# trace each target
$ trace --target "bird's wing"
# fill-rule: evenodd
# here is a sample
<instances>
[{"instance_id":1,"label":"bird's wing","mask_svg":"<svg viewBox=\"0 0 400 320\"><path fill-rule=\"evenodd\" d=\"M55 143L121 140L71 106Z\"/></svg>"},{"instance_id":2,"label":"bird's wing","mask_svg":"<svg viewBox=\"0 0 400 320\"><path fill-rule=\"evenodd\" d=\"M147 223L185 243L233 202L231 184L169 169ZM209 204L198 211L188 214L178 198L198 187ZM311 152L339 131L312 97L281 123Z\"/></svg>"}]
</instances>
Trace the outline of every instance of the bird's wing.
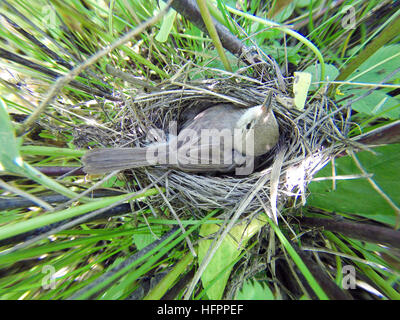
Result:
<instances>
[{"instance_id":1,"label":"bird's wing","mask_svg":"<svg viewBox=\"0 0 400 320\"><path fill-rule=\"evenodd\" d=\"M184 128L178 134L176 146L177 153L176 163L178 168L185 171L202 172L213 172L217 171L226 172L230 171L237 166L242 160L234 159L239 157L233 150L233 130L237 121L244 112L242 108L233 107L232 105L218 105L204 111L199 114ZM173 145L169 151L173 150Z\"/></svg>"}]
</instances>

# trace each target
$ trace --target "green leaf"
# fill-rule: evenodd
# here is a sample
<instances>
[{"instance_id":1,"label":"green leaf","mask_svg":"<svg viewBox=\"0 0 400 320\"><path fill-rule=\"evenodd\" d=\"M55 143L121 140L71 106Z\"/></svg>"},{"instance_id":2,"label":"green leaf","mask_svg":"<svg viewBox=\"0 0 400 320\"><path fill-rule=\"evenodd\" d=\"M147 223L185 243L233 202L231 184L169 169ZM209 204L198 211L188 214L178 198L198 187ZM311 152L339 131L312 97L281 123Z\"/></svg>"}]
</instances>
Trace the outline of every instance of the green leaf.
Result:
<instances>
[{"instance_id":1,"label":"green leaf","mask_svg":"<svg viewBox=\"0 0 400 320\"><path fill-rule=\"evenodd\" d=\"M306 72L294 72L295 79L293 84L294 102L297 109L301 111L305 108L304 107L307 97L311 82L311 74Z\"/></svg>"},{"instance_id":2,"label":"green leaf","mask_svg":"<svg viewBox=\"0 0 400 320\"><path fill-rule=\"evenodd\" d=\"M219 69L224 70L224 66L220 59L218 59L218 54L215 51L209 52L211 57L216 57L207 63L207 67ZM226 52L226 55L230 64L232 67L234 72L237 71L238 67L236 63L235 65L236 59L236 57L229 52Z\"/></svg>"},{"instance_id":3,"label":"green leaf","mask_svg":"<svg viewBox=\"0 0 400 320\"><path fill-rule=\"evenodd\" d=\"M308 7L311 1L312 3L312 0L311 0L295 0L296 8Z\"/></svg>"},{"instance_id":4,"label":"green leaf","mask_svg":"<svg viewBox=\"0 0 400 320\"><path fill-rule=\"evenodd\" d=\"M298 51L298 48L294 47L286 47L281 45L279 41L273 41L272 44L264 45L260 45L261 49L266 53L274 58L274 59L279 61L283 56L287 56L288 62L293 63L291 64L298 65L302 60L302 59ZM270 43L272 39L280 39L281 35L281 31L274 29L261 33L260 36L256 36L257 41L262 44L263 42L268 40L268 43Z\"/></svg>"},{"instance_id":5,"label":"green leaf","mask_svg":"<svg viewBox=\"0 0 400 320\"><path fill-rule=\"evenodd\" d=\"M387 82L399 76L395 73L392 72L397 69L400 64L400 44L395 44L393 45L389 45L381 48L368 59L358 68L351 74L347 80L350 80L358 82L374 83L378 83L383 81L385 78ZM391 73L393 75L387 79L386 79Z\"/></svg>"},{"instance_id":6,"label":"green leaf","mask_svg":"<svg viewBox=\"0 0 400 320\"><path fill-rule=\"evenodd\" d=\"M172 7L164 17L159 31L157 34L155 39L160 42L166 42L171 31L173 27L173 24L175 20L177 13ZM165 6L165 2L160 2L160 7L162 10Z\"/></svg>"},{"instance_id":7,"label":"green leaf","mask_svg":"<svg viewBox=\"0 0 400 320\"><path fill-rule=\"evenodd\" d=\"M204 288L207 288L208 299L217 300L221 299L228 279L235 263L240 254L241 250L237 250L241 242L241 249L246 246L248 241L266 222L255 218L250 224L242 223L232 228L231 232L229 234L223 241L211 260L204 272L201 278ZM200 230L200 234L202 237L206 237L219 231L220 226L216 224L203 224ZM198 252L199 262L201 264L213 240L201 240L199 244Z\"/></svg>"},{"instance_id":8,"label":"green leaf","mask_svg":"<svg viewBox=\"0 0 400 320\"><path fill-rule=\"evenodd\" d=\"M377 116L392 119L400 119L400 100L390 96L386 94L381 90L379 91L374 91L364 98L358 100L352 104L352 108L357 111L363 113L373 116ZM345 91L345 94L355 94L355 96L360 96L369 90L368 89L354 88ZM341 98L340 96L336 96L337 99Z\"/></svg>"},{"instance_id":9,"label":"green leaf","mask_svg":"<svg viewBox=\"0 0 400 320\"><path fill-rule=\"evenodd\" d=\"M102 185L103 188L124 187L126 183L124 181L120 180L119 180L117 176L113 176L105 181L104 182Z\"/></svg>"},{"instance_id":10,"label":"green leaf","mask_svg":"<svg viewBox=\"0 0 400 320\"><path fill-rule=\"evenodd\" d=\"M294 10L295 6L295 2L292 1L286 6L277 14L273 17L273 20L277 22L283 22L291 16Z\"/></svg>"},{"instance_id":11,"label":"green leaf","mask_svg":"<svg viewBox=\"0 0 400 320\"><path fill-rule=\"evenodd\" d=\"M0 148L0 171L7 171L23 175L46 187L71 198L78 197L79 195L60 184L54 180L44 175L39 171L25 162L24 162L19 153L19 147L20 143L16 137L7 111L7 107L4 101L0 99L0 145L5 147ZM89 200L84 197L80 199L87 202Z\"/></svg>"},{"instance_id":12,"label":"green leaf","mask_svg":"<svg viewBox=\"0 0 400 320\"><path fill-rule=\"evenodd\" d=\"M150 233L150 230L149 230L147 225L143 225L138 227L142 229L133 235L134 242L139 251L140 250L142 249L156 240L157 240L156 236L161 236L162 232L163 229L161 225L156 225L151 227L153 233Z\"/></svg>"},{"instance_id":13,"label":"green leaf","mask_svg":"<svg viewBox=\"0 0 400 320\"><path fill-rule=\"evenodd\" d=\"M14 129L12 126L11 121L8 114L6 103L0 98L0 154L0 170L8 171L12 171L16 168L15 161L23 161L20 159L17 140L14 133Z\"/></svg>"},{"instance_id":14,"label":"green leaf","mask_svg":"<svg viewBox=\"0 0 400 320\"><path fill-rule=\"evenodd\" d=\"M396 215L395 211L388 203L372 186L367 179L344 180L336 180L336 189L332 191L332 181L328 180L311 182L309 186L311 194L307 201L308 205L329 211L333 211L339 213L351 213L394 226L396 222ZM381 146L373 150L378 153L375 155L366 151L357 153L357 157L365 170L369 173L374 174L372 178L384 193L399 207L400 201L400 172L399 168L400 150L400 144ZM349 155L335 160L335 165L336 175L359 175L362 173L354 161ZM318 173L318 177L332 176L332 169L330 163Z\"/></svg>"},{"instance_id":15,"label":"green leaf","mask_svg":"<svg viewBox=\"0 0 400 320\"><path fill-rule=\"evenodd\" d=\"M381 48L351 74L347 80L354 82L369 83L378 83L382 82L389 83L400 80L397 74L393 72L400 64L400 44L395 44ZM385 93L385 89L380 89L373 92L367 96L355 102L352 106L353 110L371 115L377 115L391 119L400 119L400 100ZM346 95L354 94L356 98L362 95L372 88L370 87L356 87L352 85L343 85L340 90Z\"/></svg>"},{"instance_id":16,"label":"green leaf","mask_svg":"<svg viewBox=\"0 0 400 320\"><path fill-rule=\"evenodd\" d=\"M268 286L266 285L263 286L260 282L256 281L250 281L248 280L243 283L242 289L238 290L235 296L236 301L237 300L275 300L274 294L272 292Z\"/></svg>"},{"instance_id":17,"label":"green leaf","mask_svg":"<svg viewBox=\"0 0 400 320\"><path fill-rule=\"evenodd\" d=\"M316 90L319 88L319 84L313 84L316 82L322 81L321 78L321 66L318 62L317 64L311 65L306 68L306 69L302 71L305 72L311 73L312 77L310 89L311 90ZM334 81L339 74L339 71L334 65L330 64L326 64L325 67L326 67L325 72L325 79L322 79L325 81L328 76L329 81Z\"/></svg>"},{"instance_id":18,"label":"green leaf","mask_svg":"<svg viewBox=\"0 0 400 320\"><path fill-rule=\"evenodd\" d=\"M20 148L20 152L24 155L42 155L49 156L70 157L82 157L86 152L86 150L79 150L68 148L49 147L45 146L21 146Z\"/></svg>"}]
</instances>

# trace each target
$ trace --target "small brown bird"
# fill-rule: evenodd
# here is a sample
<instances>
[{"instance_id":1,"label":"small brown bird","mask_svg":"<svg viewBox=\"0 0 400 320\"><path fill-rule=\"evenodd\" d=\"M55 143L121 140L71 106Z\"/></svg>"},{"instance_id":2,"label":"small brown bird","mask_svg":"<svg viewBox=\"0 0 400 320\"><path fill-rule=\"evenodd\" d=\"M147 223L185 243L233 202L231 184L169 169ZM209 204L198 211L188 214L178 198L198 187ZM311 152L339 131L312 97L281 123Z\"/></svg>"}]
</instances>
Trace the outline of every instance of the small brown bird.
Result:
<instances>
[{"instance_id":1,"label":"small brown bird","mask_svg":"<svg viewBox=\"0 0 400 320\"><path fill-rule=\"evenodd\" d=\"M82 159L84 166L84 171L88 173L97 174L132 168L156 165L162 165L188 172L229 172L236 170L237 175L248 175L253 171L254 157L262 155L266 153L277 144L279 137L279 130L277 121L271 108L272 93L268 94L264 104L245 109L229 104L218 104L199 113L191 120L187 121L177 135L170 134L168 141L152 144L147 147L94 149L86 153Z\"/></svg>"}]
</instances>

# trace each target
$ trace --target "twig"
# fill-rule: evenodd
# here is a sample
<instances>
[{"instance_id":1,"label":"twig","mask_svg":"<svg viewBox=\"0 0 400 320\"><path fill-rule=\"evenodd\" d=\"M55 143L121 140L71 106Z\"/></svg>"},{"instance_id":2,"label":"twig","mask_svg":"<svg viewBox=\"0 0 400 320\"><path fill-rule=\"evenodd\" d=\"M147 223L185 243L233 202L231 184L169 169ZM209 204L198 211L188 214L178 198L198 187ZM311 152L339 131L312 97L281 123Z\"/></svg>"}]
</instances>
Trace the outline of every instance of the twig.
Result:
<instances>
[{"instance_id":1,"label":"twig","mask_svg":"<svg viewBox=\"0 0 400 320\"><path fill-rule=\"evenodd\" d=\"M351 238L375 243L379 243L395 247L396 248L400 248L400 233L399 231L384 227L372 225L360 222L338 221L332 219L308 217L296 217L295 221L301 226L318 227L322 227L326 230L340 233Z\"/></svg>"},{"instance_id":2,"label":"twig","mask_svg":"<svg viewBox=\"0 0 400 320\"><path fill-rule=\"evenodd\" d=\"M9 210L19 208L23 208L37 205L38 203L32 199L28 199L21 195L21 197L0 197L0 210ZM68 201L70 198L60 194L43 194L45 195L34 196L38 199L44 202L49 203L58 203ZM91 198L95 198L112 196L124 194L120 192L112 190L94 190L90 195ZM1 187L1 181L0 184Z\"/></svg>"},{"instance_id":3,"label":"twig","mask_svg":"<svg viewBox=\"0 0 400 320\"><path fill-rule=\"evenodd\" d=\"M44 200L37 197L24 191L14 187L8 184L1 179L0 180L0 187L8 191L16 194L27 199L23 199L31 203L37 204L38 205L47 210L52 211L53 207L45 201Z\"/></svg>"},{"instance_id":4,"label":"twig","mask_svg":"<svg viewBox=\"0 0 400 320\"><path fill-rule=\"evenodd\" d=\"M160 90L147 82L142 80L137 77L136 77L131 74L118 69L108 64L106 66L106 70L109 74L113 76L118 77L127 82L136 86L140 86L149 90L150 91L156 91Z\"/></svg>"},{"instance_id":5,"label":"twig","mask_svg":"<svg viewBox=\"0 0 400 320\"><path fill-rule=\"evenodd\" d=\"M299 248L297 244L292 243L292 245L307 267L323 289L325 293L329 296L330 299L337 300L352 300L352 296L345 291L340 289L331 279L323 269L309 257L308 253Z\"/></svg>"},{"instance_id":6,"label":"twig","mask_svg":"<svg viewBox=\"0 0 400 320\"><path fill-rule=\"evenodd\" d=\"M400 143L400 120L396 121L388 124L358 136L353 139L360 143L371 145L388 144Z\"/></svg>"},{"instance_id":7,"label":"twig","mask_svg":"<svg viewBox=\"0 0 400 320\"><path fill-rule=\"evenodd\" d=\"M279 183L281 172L282 165L284 161L285 153L286 155L287 147L285 146L280 149L280 150L276 157L272 167L270 182L270 190L271 214L272 216L269 215L269 210L267 213L270 218L278 225L278 212L277 207L278 193Z\"/></svg>"}]
</instances>

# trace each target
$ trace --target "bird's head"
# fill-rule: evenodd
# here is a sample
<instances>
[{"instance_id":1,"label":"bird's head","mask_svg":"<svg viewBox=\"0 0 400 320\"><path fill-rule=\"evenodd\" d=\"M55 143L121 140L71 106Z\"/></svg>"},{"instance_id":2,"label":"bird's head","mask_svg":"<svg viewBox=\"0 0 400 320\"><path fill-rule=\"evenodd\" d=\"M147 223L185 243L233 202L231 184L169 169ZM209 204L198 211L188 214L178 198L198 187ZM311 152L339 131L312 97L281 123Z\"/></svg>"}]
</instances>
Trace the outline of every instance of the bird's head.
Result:
<instances>
[{"instance_id":1,"label":"bird's head","mask_svg":"<svg viewBox=\"0 0 400 320\"><path fill-rule=\"evenodd\" d=\"M252 107L245 111L243 115L239 119L235 127L236 134L234 138L234 143L235 149L243 154L253 156L259 156L268 152L271 148L275 146L279 139L279 127L271 107L272 97L272 91L270 91L262 105Z\"/></svg>"}]
</instances>

